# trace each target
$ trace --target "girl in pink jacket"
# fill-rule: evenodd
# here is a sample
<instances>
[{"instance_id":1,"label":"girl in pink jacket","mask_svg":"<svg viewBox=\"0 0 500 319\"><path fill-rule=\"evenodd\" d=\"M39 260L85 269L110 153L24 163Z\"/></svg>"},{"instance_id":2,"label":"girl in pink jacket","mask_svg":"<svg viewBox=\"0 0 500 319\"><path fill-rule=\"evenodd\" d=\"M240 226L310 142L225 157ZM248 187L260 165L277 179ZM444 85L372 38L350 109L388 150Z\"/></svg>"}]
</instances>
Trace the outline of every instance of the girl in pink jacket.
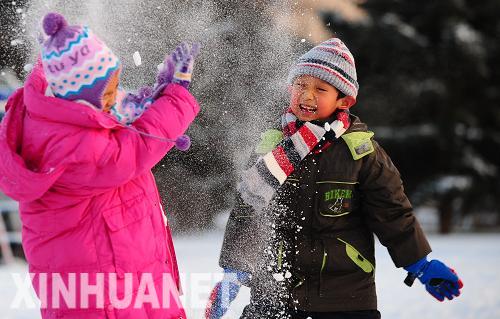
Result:
<instances>
[{"instance_id":1,"label":"girl in pink jacket","mask_svg":"<svg viewBox=\"0 0 500 319\"><path fill-rule=\"evenodd\" d=\"M16 91L6 105L7 112L0 126L0 189L19 203L22 224L23 246L31 273L33 286L42 303L41 313L44 319L61 318L115 319L186 318L179 300L179 279L174 249L151 168L176 144L185 149L189 141L181 137L200 110L197 102L187 89L197 48L183 44L170 56L153 92L144 91L138 96L125 96L118 89L120 62L108 47L86 27L68 26L63 17L57 14L48 14L44 20L44 29L49 37L43 44L41 61L35 67L22 88Z\"/></svg>"}]
</instances>

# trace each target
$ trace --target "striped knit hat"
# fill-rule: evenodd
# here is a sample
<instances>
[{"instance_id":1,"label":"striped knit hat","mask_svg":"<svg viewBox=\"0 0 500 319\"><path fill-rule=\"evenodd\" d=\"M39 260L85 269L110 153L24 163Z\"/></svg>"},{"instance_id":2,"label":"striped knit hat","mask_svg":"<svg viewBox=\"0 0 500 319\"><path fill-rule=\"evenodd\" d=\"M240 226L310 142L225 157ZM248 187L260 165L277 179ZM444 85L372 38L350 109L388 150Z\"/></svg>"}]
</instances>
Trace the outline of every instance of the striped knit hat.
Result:
<instances>
[{"instance_id":1,"label":"striped knit hat","mask_svg":"<svg viewBox=\"0 0 500 319\"><path fill-rule=\"evenodd\" d=\"M69 26L62 15L55 13L49 13L44 17L43 26L45 32L49 37L42 45L42 61L46 78L55 96L61 98L72 101L81 100L88 102L99 109L103 109L102 96L110 80L120 69L120 62L110 49L86 26Z\"/></svg>"},{"instance_id":2,"label":"striped knit hat","mask_svg":"<svg viewBox=\"0 0 500 319\"><path fill-rule=\"evenodd\" d=\"M357 77L355 63L354 59L351 53L344 43L339 38L331 38L313 48L300 57L296 65L292 67L288 77L288 81L291 85L295 79L302 75L310 75L325 81L332 85L347 96L356 97L358 93L359 85L357 81Z\"/></svg>"}]
</instances>

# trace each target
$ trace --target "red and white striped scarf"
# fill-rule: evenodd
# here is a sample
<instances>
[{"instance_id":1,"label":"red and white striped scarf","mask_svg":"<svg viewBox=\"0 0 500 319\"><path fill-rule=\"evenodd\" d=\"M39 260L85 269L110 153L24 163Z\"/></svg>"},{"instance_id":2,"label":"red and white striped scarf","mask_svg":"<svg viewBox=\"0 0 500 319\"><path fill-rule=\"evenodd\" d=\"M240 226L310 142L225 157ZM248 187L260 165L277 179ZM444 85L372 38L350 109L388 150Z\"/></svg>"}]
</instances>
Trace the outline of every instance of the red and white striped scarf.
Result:
<instances>
[{"instance_id":1,"label":"red and white striped scarf","mask_svg":"<svg viewBox=\"0 0 500 319\"><path fill-rule=\"evenodd\" d=\"M259 210L267 206L273 197L275 193L285 181L289 175L299 167L301 162L318 144L323 138L327 131L333 130L336 140L349 128L350 124L348 113L342 110L336 113L336 120L331 123L326 122L323 127L312 122L299 122L294 114L289 110L282 115L282 128L285 138L268 153L258 158L257 162L248 169L243 172L241 180L237 187L244 201L248 204Z\"/></svg>"}]
</instances>

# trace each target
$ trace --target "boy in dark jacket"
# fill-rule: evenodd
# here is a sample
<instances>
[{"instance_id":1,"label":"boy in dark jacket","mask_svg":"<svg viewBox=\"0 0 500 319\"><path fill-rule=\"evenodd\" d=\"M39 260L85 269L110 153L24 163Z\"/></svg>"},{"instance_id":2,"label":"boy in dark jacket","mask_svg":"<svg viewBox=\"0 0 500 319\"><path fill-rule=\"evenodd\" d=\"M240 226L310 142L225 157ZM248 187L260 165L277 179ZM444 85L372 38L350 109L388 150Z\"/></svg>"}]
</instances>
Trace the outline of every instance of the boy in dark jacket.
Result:
<instances>
[{"instance_id":1,"label":"boy in dark jacket","mask_svg":"<svg viewBox=\"0 0 500 319\"><path fill-rule=\"evenodd\" d=\"M281 129L265 131L257 148L254 164L244 171L239 185L236 204L230 215L221 254L220 265L224 270L224 278L213 290L206 314L210 319L222 317L242 284L250 286L252 295L250 303L245 309L241 318L349 318L370 319L380 318L376 302L375 275L374 233L388 250L396 266L408 270L407 284L418 278L432 296L441 301L459 296L462 284L455 272L438 260L427 261L431 249L405 194L399 172L363 122L347 111L355 104L358 88L354 58L341 40L333 38L318 45L302 56L290 72L291 96L290 107L282 117Z\"/></svg>"}]
</instances>

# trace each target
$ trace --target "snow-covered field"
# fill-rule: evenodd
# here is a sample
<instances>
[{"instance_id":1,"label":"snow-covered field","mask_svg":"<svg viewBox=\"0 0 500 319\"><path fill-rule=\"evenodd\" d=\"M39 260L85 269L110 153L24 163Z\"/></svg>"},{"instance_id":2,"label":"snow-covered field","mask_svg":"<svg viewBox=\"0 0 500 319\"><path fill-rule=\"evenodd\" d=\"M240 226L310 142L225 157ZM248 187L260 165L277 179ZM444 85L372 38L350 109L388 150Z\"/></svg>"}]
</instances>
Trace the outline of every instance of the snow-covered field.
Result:
<instances>
[{"instance_id":1,"label":"snow-covered field","mask_svg":"<svg viewBox=\"0 0 500 319\"><path fill-rule=\"evenodd\" d=\"M379 308L384 319L403 319L448 318L493 319L500 318L500 276L498 268L500 264L500 234L456 234L447 236L429 235L434 252L431 256L442 260L455 268L460 275L465 285L461 296L451 302L439 303L430 296L417 281L411 289L402 284L406 273L394 267L385 249L380 244L377 248L377 286L379 298ZM220 270L217 265L218 254L223 234L219 232L210 232L198 236L176 237L175 243L181 269L183 273L184 303L190 318L203 318L203 309L211 287L220 277ZM0 267L0 319L40 318L36 307L28 307L24 301L22 308L11 308L20 282L16 283L13 274L18 274L18 280L22 279L27 270L24 264ZM225 318L237 319L249 296L249 290L244 287Z\"/></svg>"}]
</instances>

